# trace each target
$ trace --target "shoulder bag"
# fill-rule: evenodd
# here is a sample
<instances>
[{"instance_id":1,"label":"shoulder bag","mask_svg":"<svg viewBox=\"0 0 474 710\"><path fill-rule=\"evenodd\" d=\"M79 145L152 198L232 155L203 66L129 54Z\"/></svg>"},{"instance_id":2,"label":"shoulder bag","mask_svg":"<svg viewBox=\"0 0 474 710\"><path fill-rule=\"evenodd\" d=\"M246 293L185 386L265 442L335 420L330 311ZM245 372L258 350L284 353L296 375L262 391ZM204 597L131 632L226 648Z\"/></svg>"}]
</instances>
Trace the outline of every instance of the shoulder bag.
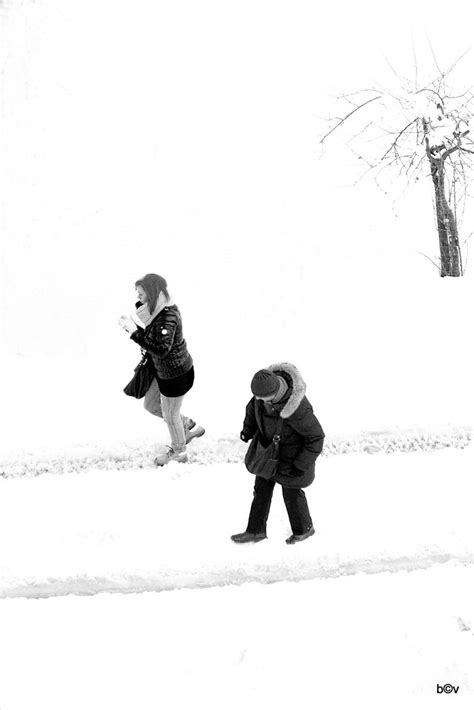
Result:
<instances>
[{"instance_id":1,"label":"shoulder bag","mask_svg":"<svg viewBox=\"0 0 474 710\"><path fill-rule=\"evenodd\" d=\"M259 430L253 437L246 453L245 458L245 464L248 471L269 480L275 476L277 471L279 460L279 450L283 420L279 415L276 431L271 443L266 447L261 444Z\"/></svg>"},{"instance_id":2,"label":"shoulder bag","mask_svg":"<svg viewBox=\"0 0 474 710\"><path fill-rule=\"evenodd\" d=\"M123 390L125 394L139 399L143 398L151 385L156 375L152 359L145 353L140 361L134 371L134 375L130 381Z\"/></svg>"}]
</instances>

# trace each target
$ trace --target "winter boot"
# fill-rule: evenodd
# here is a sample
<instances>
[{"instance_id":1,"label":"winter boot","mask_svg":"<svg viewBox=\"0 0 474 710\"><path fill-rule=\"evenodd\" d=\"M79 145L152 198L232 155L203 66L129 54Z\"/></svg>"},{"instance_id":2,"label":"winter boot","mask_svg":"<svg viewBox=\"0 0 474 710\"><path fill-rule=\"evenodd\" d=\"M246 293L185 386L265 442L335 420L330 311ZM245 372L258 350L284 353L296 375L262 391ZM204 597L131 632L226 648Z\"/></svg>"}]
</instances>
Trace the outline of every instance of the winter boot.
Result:
<instances>
[{"instance_id":1,"label":"winter boot","mask_svg":"<svg viewBox=\"0 0 474 710\"><path fill-rule=\"evenodd\" d=\"M231 540L237 543L259 542L260 541L266 539L267 536L266 533L257 533L255 534L247 531L242 533L232 535Z\"/></svg>"},{"instance_id":2,"label":"winter boot","mask_svg":"<svg viewBox=\"0 0 474 710\"><path fill-rule=\"evenodd\" d=\"M312 525L309 529L302 534L299 535L293 534L287 539L286 538L286 543L289 544L294 544L297 542L303 541L304 540L315 534L315 530L313 526Z\"/></svg>"},{"instance_id":3,"label":"winter boot","mask_svg":"<svg viewBox=\"0 0 474 710\"><path fill-rule=\"evenodd\" d=\"M171 461L176 461L180 463L187 463L188 461L186 449L176 453L172 447L168 447L166 452L157 456L154 460L154 464L157 466L163 466L167 464Z\"/></svg>"},{"instance_id":4,"label":"winter boot","mask_svg":"<svg viewBox=\"0 0 474 710\"><path fill-rule=\"evenodd\" d=\"M188 419L185 424L184 427L186 439L186 445L194 438L201 437L205 432L205 428L195 422L191 419Z\"/></svg>"}]
</instances>

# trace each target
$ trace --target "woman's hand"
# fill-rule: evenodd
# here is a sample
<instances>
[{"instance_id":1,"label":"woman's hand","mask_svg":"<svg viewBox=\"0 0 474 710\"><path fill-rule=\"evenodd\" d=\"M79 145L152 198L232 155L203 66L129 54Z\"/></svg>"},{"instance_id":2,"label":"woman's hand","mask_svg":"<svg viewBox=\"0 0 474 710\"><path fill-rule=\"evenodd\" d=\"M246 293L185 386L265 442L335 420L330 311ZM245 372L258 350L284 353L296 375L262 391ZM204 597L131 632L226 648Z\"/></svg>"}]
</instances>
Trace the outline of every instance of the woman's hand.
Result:
<instances>
[{"instance_id":1,"label":"woman's hand","mask_svg":"<svg viewBox=\"0 0 474 710\"><path fill-rule=\"evenodd\" d=\"M129 334L131 334L137 330L138 329L136 323L130 318L125 316L121 316L118 321L120 326Z\"/></svg>"}]
</instances>

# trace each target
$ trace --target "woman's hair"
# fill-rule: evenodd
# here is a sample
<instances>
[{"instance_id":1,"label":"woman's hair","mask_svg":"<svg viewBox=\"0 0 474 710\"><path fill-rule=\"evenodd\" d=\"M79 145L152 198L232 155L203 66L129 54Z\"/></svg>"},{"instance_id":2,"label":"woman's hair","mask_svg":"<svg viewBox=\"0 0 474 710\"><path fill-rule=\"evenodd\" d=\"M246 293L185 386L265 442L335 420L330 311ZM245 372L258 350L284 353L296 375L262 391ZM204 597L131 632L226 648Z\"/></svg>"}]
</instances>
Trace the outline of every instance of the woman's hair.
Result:
<instances>
[{"instance_id":1,"label":"woman's hair","mask_svg":"<svg viewBox=\"0 0 474 710\"><path fill-rule=\"evenodd\" d=\"M167 289L167 282L163 277L157 274L150 273L135 282L135 286L141 286L147 296L147 304L149 312L152 314L156 306L159 295L163 293L167 300L169 297L169 293Z\"/></svg>"}]
</instances>

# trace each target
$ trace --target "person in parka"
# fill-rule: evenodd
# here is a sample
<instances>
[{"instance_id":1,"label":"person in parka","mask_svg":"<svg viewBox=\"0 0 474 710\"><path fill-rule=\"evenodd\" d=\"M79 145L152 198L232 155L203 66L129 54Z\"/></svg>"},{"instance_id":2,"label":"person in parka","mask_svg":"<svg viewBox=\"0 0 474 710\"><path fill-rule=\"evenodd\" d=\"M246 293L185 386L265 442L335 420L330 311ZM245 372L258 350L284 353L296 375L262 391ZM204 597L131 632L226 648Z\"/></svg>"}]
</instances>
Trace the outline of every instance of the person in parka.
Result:
<instances>
[{"instance_id":1,"label":"person in parka","mask_svg":"<svg viewBox=\"0 0 474 710\"><path fill-rule=\"evenodd\" d=\"M230 536L235 543L257 542L266 538L266 527L275 483L280 483L291 527L292 534L286 541L289 545L306 539L315 533L303 487L309 486L315 479L315 462L322 450L325 434L305 394L306 386L298 369L290 363L278 363L258 371L251 381L252 398L247 404L246 413L240 438L246 443L257 435L264 447L270 444L276 431L279 416L282 420L277 471L273 478L269 480L256 474L253 497L246 531Z\"/></svg>"}]
</instances>

